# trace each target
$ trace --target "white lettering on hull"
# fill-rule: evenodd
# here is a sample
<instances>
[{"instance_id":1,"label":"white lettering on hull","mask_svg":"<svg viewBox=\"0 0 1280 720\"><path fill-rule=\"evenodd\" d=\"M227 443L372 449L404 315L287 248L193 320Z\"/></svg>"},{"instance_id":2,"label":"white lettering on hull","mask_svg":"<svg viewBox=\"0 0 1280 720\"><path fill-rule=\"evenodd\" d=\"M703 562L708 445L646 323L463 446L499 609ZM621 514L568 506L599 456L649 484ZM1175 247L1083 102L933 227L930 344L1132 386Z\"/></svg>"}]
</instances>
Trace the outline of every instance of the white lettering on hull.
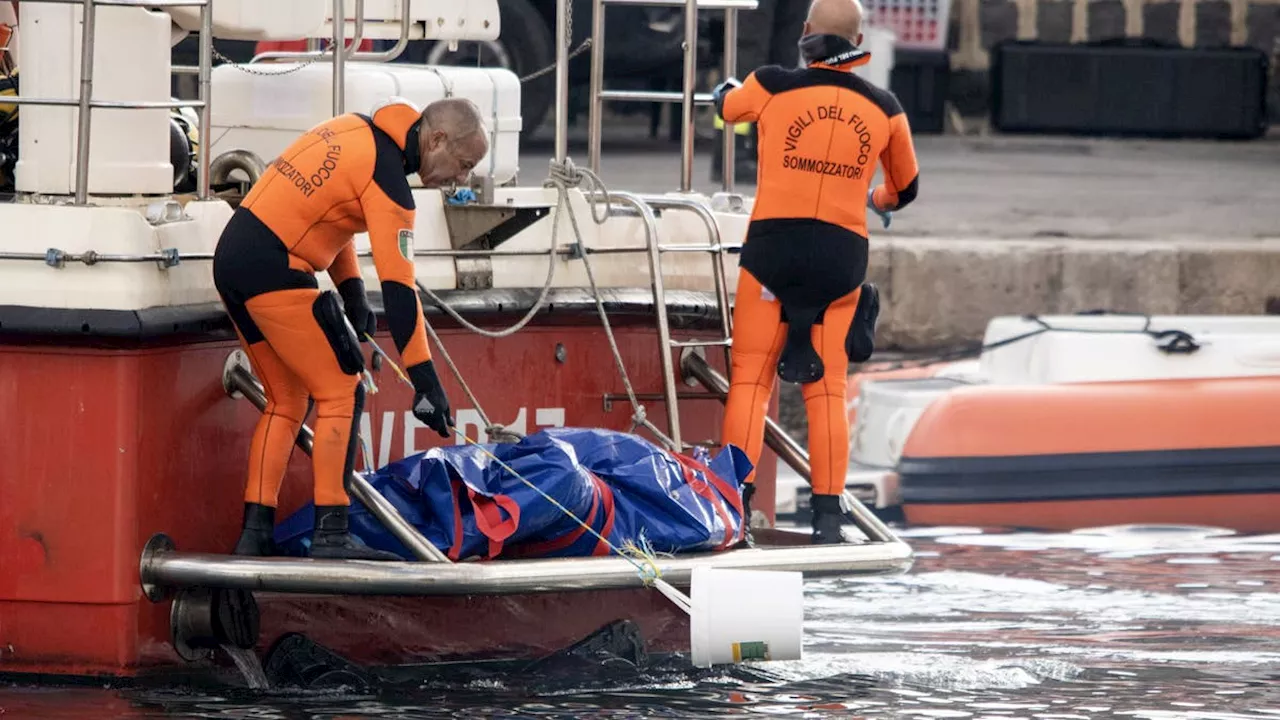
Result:
<instances>
[{"instance_id":1,"label":"white lettering on hull","mask_svg":"<svg viewBox=\"0 0 1280 720\"><path fill-rule=\"evenodd\" d=\"M367 412L362 413L360 432L363 445L375 452L377 467L383 467L391 462L391 447L396 431L397 411L384 411L382 415L376 444L373 431L371 413ZM422 423L409 411L403 411L402 457L407 457L425 450L426 444L419 445L419 431L436 434ZM456 422L459 430L481 443L489 443L489 437L478 412L473 409L461 409L456 412ZM566 420L566 408L535 408L533 431L548 427L564 427ZM529 434L528 419L528 408L521 407L513 422L504 423L505 427L522 434ZM363 470L371 470L366 465L363 452L357 452L357 465ZM455 444L463 444L464 440L454 432L453 439Z\"/></svg>"}]
</instances>

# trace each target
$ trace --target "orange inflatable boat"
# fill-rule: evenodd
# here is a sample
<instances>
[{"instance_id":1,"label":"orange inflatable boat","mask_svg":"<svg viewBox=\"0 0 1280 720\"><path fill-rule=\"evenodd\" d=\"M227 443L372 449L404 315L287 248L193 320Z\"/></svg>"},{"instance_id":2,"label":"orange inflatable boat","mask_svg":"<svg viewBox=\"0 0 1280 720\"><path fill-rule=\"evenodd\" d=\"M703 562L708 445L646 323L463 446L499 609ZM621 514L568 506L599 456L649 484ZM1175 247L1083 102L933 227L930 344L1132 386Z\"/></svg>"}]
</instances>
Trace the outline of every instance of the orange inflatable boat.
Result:
<instances>
[{"instance_id":1,"label":"orange inflatable boat","mask_svg":"<svg viewBox=\"0 0 1280 720\"><path fill-rule=\"evenodd\" d=\"M1280 318L1072 316L1053 318L998 318L990 324L981 359L885 373L861 372L850 397L852 472L886 472L891 497L877 499L881 508L899 505L908 525L996 526L1062 530L1132 523L1209 525L1253 533L1280 531L1280 514L1272 508L1280 496L1280 424L1273 419L1280 404Z\"/></svg>"}]
</instances>

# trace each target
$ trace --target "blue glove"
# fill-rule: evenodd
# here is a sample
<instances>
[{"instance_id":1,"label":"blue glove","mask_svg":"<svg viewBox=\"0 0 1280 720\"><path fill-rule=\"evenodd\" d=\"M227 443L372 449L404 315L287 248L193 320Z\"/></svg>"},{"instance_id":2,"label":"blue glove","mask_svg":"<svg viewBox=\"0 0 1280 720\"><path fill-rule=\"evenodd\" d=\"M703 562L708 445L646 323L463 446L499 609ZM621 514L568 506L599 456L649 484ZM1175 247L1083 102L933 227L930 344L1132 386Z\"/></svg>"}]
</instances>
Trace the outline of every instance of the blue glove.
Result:
<instances>
[{"instance_id":1,"label":"blue glove","mask_svg":"<svg viewBox=\"0 0 1280 720\"><path fill-rule=\"evenodd\" d=\"M873 210L881 219L884 227L886 229L890 226L892 215L892 211L881 211L873 202L874 188L868 190L867 201L867 206Z\"/></svg>"},{"instance_id":2,"label":"blue glove","mask_svg":"<svg viewBox=\"0 0 1280 720\"><path fill-rule=\"evenodd\" d=\"M476 202L477 199L474 191L469 188L458 188L453 195L447 197L448 204L453 205L462 205Z\"/></svg>"}]
</instances>

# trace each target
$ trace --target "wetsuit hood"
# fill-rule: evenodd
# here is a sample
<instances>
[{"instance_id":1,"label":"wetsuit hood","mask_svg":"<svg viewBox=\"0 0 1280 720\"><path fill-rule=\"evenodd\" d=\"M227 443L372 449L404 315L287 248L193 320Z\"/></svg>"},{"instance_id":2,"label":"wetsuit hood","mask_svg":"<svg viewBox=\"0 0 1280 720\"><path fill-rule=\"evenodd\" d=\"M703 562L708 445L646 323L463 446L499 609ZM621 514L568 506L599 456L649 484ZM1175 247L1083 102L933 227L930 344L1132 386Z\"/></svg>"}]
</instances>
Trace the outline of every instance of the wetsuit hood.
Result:
<instances>
[{"instance_id":1,"label":"wetsuit hood","mask_svg":"<svg viewBox=\"0 0 1280 720\"><path fill-rule=\"evenodd\" d=\"M846 71L869 62L871 58L871 52L859 48L846 38L830 34L811 34L801 38L798 44L802 61L806 66Z\"/></svg>"},{"instance_id":2,"label":"wetsuit hood","mask_svg":"<svg viewBox=\"0 0 1280 720\"><path fill-rule=\"evenodd\" d=\"M411 127L406 134L406 142L404 148L404 163L406 175L418 173L421 164L420 147L420 131L422 123L421 116Z\"/></svg>"}]
</instances>

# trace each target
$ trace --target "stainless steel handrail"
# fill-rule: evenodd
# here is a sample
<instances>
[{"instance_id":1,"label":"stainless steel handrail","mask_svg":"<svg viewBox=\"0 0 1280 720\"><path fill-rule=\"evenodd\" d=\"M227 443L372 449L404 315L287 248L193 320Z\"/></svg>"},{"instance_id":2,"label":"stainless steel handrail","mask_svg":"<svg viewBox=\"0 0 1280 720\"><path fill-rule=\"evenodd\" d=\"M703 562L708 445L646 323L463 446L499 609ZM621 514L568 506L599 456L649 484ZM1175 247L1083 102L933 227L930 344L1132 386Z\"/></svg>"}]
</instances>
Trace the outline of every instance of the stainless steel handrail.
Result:
<instances>
[{"instance_id":1,"label":"stainless steel handrail","mask_svg":"<svg viewBox=\"0 0 1280 720\"><path fill-rule=\"evenodd\" d=\"M664 380L664 392L667 409L669 436L677 452L683 451L677 393L669 322L664 305L660 307L655 306L661 367ZM651 287L656 303L665 302L664 280L661 269L661 252L659 248L657 220L651 206L638 196L630 193L613 191L609 193L610 202L619 201L633 207L644 221L648 254Z\"/></svg>"},{"instance_id":2,"label":"stainless steel handrail","mask_svg":"<svg viewBox=\"0 0 1280 720\"><path fill-rule=\"evenodd\" d=\"M555 92L555 134L554 157L557 165L564 165L567 155L568 89L568 64L569 44L571 40L569 26L569 16L572 0L556 0L556 63L554 88ZM593 38L593 58L601 45L599 38ZM595 0L598 8L600 0ZM597 16L602 15L597 8Z\"/></svg>"},{"instance_id":3,"label":"stainless steel handrail","mask_svg":"<svg viewBox=\"0 0 1280 720\"><path fill-rule=\"evenodd\" d=\"M596 173L600 172L604 101L681 103L681 192L691 192L695 141L694 106L713 103L711 94L695 93L699 10L723 10L725 14L723 70L726 77L736 74L738 31L737 11L757 8L757 0L593 0L592 50L588 128L588 144L589 166ZM617 90L604 89L604 72L605 8L611 5L685 7L685 30L682 87L679 92ZM733 127L726 125L724 132L724 189L732 192L736 148L733 135ZM556 39L560 47L567 47L569 41L559 32ZM557 138L565 130L557 116Z\"/></svg>"},{"instance_id":4,"label":"stainless steel handrail","mask_svg":"<svg viewBox=\"0 0 1280 720\"><path fill-rule=\"evenodd\" d=\"M398 540L419 560L431 563L451 563L448 557L430 542L398 512L394 505L383 496L359 473L351 471L346 479L346 489ZM230 367L224 379L225 387L229 393L233 391L239 392L261 412L265 409L267 402L264 390L258 380L243 366L238 364ZM313 453L314 433L303 423L294 442L309 455Z\"/></svg>"},{"instance_id":5,"label":"stainless steel handrail","mask_svg":"<svg viewBox=\"0 0 1280 720\"><path fill-rule=\"evenodd\" d=\"M160 535L145 546L139 562L139 578L144 588L235 588L258 592L376 596L484 596L644 588L647 582L630 560L613 554L609 556L510 560L440 564L409 562L369 562L299 558L233 556L175 551L169 538ZM902 573L913 563L911 548L901 541L882 544L803 545L733 550L716 553L682 554L657 560L664 580L678 587L689 587L696 567L735 569L801 571L806 578Z\"/></svg>"},{"instance_id":6,"label":"stainless steel handrail","mask_svg":"<svg viewBox=\"0 0 1280 720\"><path fill-rule=\"evenodd\" d=\"M336 118L345 112L345 66L346 56L344 39L345 27L345 5L344 0L333 0L332 21L333 26L332 55L333 71L332 75L333 91L333 114ZM363 6L363 0L356 0L358 8Z\"/></svg>"},{"instance_id":7,"label":"stainless steel handrail","mask_svg":"<svg viewBox=\"0 0 1280 720\"><path fill-rule=\"evenodd\" d=\"M69 253L57 248L51 248L44 253L27 251L0 251L0 260L31 261L46 261L51 257L57 257L70 262L80 261L91 264L118 262L170 262L177 264L183 261L212 260L213 252L160 252L145 254L129 254L99 253L91 250L78 253ZM578 252L575 248L559 248L553 251L545 250L494 249L456 250L414 250L414 257L443 258L545 257L552 255L568 258L576 257ZM661 253L711 253L731 252L741 248L739 244L699 245L665 245L660 243L656 246ZM648 246L616 246L599 248L585 248L585 252L592 255L645 254L651 250ZM372 251L366 250L356 252L359 258L372 258Z\"/></svg>"},{"instance_id":8,"label":"stainless steel handrail","mask_svg":"<svg viewBox=\"0 0 1280 720\"><path fill-rule=\"evenodd\" d=\"M360 13L357 23L356 32L357 39L347 49L345 60L356 62L391 62L400 56L407 47L410 40L410 30L412 25L411 4L410 0L405 0L401 5L400 36L395 46L385 51L361 52L356 49L362 41L364 19L361 5L357 5L356 12ZM297 60L314 59L332 56L332 47L324 50L292 51L270 51L256 55L250 60L250 64L271 60L283 60L292 59Z\"/></svg>"},{"instance_id":9,"label":"stainless steel handrail","mask_svg":"<svg viewBox=\"0 0 1280 720\"><path fill-rule=\"evenodd\" d=\"M657 209L687 210L697 215L703 222L708 231L708 246L701 248L697 246L660 246L661 252L694 252L703 251L712 253L712 270L714 289L721 318L722 333L725 343L731 342L732 334L731 304L727 285L726 272L723 262L724 255L719 227L715 217L709 207L697 200L659 196L642 196L643 201ZM726 363L731 362L727 343L724 350Z\"/></svg>"},{"instance_id":10,"label":"stainless steel handrail","mask_svg":"<svg viewBox=\"0 0 1280 720\"><path fill-rule=\"evenodd\" d=\"M772 419L766 417L765 430L765 443L784 461L807 481L812 483L810 459L807 452ZM850 501L851 513L858 529L872 541L894 543L902 542L889 527L852 495L846 492L846 500ZM682 371L695 379L709 391L723 399L728 396L729 382L709 365L706 360L694 353L686 353L681 362Z\"/></svg>"}]
</instances>

